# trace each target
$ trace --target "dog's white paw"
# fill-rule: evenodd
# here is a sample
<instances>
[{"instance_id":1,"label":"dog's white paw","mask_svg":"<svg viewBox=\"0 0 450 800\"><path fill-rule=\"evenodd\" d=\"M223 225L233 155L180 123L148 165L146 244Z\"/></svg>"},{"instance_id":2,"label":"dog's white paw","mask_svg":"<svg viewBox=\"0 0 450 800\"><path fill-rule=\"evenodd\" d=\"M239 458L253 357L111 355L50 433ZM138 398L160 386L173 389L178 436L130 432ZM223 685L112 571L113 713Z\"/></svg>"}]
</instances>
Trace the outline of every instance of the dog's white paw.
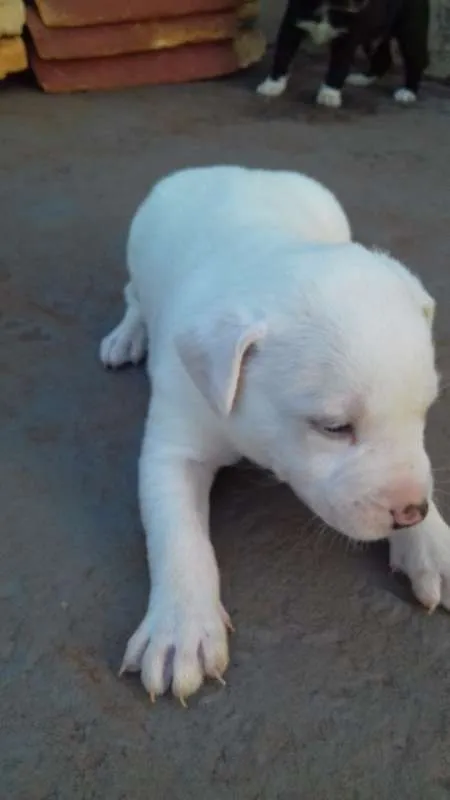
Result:
<instances>
[{"instance_id":1,"label":"dog's white paw","mask_svg":"<svg viewBox=\"0 0 450 800\"><path fill-rule=\"evenodd\" d=\"M267 97L277 97L283 94L286 89L288 81L287 76L283 76L275 80L269 77L267 78L257 87L256 92L261 95Z\"/></svg>"},{"instance_id":2,"label":"dog's white paw","mask_svg":"<svg viewBox=\"0 0 450 800\"><path fill-rule=\"evenodd\" d=\"M390 542L390 564L392 569L401 571L409 577L413 591L419 602L431 612L441 605L450 612L450 528L444 528L434 535L420 536L412 530L392 535Z\"/></svg>"},{"instance_id":3,"label":"dog's white paw","mask_svg":"<svg viewBox=\"0 0 450 800\"><path fill-rule=\"evenodd\" d=\"M417 99L417 95L412 91L406 88L398 88L394 93L394 100L398 103L402 105L410 105L415 103Z\"/></svg>"},{"instance_id":4,"label":"dog's white paw","mask_svg":"<svg viewBox=\"0 0 450 800\"><path fill-rule=\"evenodd\" d=\"M191 597L188 601L168 600L164 598L152 600L149 610L138 628L128 642L120 673L141 671L141 681L153 700L165 693L170 685L174 694L184 704L185 699L197 691L206 676L223 682L222 676L229 663L227 632L231 625L228 615L220 603L201 600L197 601Z\"/></svg>"},{"instance_id":5,"label":"dog's white paw","mask_svg":"<svg viewBox=\"0 0 450 800\"><path fill-rule=\"evenodd\" d=\"M376 76L370 76L360 72L355 72L348 75L346 79L346 84L350 86L362 88L368 87L372 85L376 82Z\"/></svg>"},{"instance_id":6,"label":"dog's white paw","mask_svg":"<svg viewBox=\"0 0 450 800\"><path fill-rule=\"evenodd\" d=\"M317 104L332 108L339 108L342 103L342 95L341 91L333 88L326 85L322 85L317 95L316 100Z\"/></svg>"},{"instance_id":7,"label":"dog's white paw","mask_svg":"<svg viewBox=\"0 0 450 800\"><path fill-rule=\"evenodd\" d=\"M100 359L105 367L116 368L127 363L137 364L141 361L145 354L147 346L147 335L145 326L140 320L132 324L125 319L102 340L100 348Z\"/></svg>"}]
</instances>

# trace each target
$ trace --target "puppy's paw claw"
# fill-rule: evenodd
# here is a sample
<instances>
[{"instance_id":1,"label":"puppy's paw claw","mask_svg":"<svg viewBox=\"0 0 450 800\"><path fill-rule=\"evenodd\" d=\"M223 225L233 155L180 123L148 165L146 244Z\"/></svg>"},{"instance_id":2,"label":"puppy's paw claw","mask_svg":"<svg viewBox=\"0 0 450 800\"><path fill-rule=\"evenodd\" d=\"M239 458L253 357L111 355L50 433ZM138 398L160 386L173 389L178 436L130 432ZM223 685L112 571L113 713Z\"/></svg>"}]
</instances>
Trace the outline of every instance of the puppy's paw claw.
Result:
<instances>
[{"instance_id":1,"label":"puppy's paw claw","mask_svg":"<svg viewBox=\"0 0 450 800\"><path fill-rule=\"evenodd\" d=\"M147 345L147 336L145 326L141 321L132 326L122 321L114 330L102 340L100 348L100 359L105 367L115 369L127 363L137 364L141 361L145 354Z\"/></svg>"},{"instance_id":2,"label":"puppy's paw claw","mask_svg":"<svg viewBox=\"0 0 450 800\"><path fill-rule=\"evenodd\" d=\"M230 633L234 633L235 632L235 628L228 613L222 604L221 603L220 610L222 620L226 628Z\"/></svg>"},{"instance_id":3,"label":"puppy's paw claw","mask_svg":"<svg viewBox=\"0 0 450 800\"><path fill-rule=\"evenodd\" d=\"M153 702L171 686L173 695L185 706L187 698L198 690L207 676L224 684L223 675L228 665L227 621L229 617L222 605L199 598L198 606L194 609L192 601L175 603L165 601L154 604L128 643L120 673L140 670L142 682Z\"/></svg>"}]
</instances>

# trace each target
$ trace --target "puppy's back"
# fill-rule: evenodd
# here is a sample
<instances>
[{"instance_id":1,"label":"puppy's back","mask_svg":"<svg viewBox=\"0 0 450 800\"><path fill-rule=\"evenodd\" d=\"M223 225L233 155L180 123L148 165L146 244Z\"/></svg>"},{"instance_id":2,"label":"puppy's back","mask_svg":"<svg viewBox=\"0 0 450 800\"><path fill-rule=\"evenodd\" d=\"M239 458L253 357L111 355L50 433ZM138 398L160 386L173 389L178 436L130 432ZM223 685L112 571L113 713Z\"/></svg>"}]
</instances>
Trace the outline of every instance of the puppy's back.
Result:
<instances>
[{"instance_id":1,"label":"puppy's back","mask_svg":"<svg viewBox=\"0 0 450 800\"><path fill-rule=\"evenodd\" d=\"M191 273L207 265L208 272L223 271L222 254L239 251L243 253L260 248L274 240L291 240L301 242L345 243L351 239L350 227L345 213L333 194L314 179L292 172L248 169L234 166L215 166L180 171L169 176L158 183L138 210L131 227L128 246L128 264L134 283L148 314L153 317L156 309L160 312L169 298L183 286ZM235 267L230 256L227 270Z\"/></svg>"},{"instance_id":2,"label":"puppy's back","mask_svg":"<svg viewBox=\"0 0 450 800\"><path fill-rule=\"evenodd\" d=\"M288 171L251 169L235 166L214 166L183 170L167 177L155 187L149 199L170 209L170 217L183 223L190 217L194 227L198 219L198 211L203 211L201 223L208 229L230 225L248 226L262 224L299 236L305 241L340 243L351 239L350 225L344 211L332 192L314 179L302 174Z\"/></svg>"}]
</instances>

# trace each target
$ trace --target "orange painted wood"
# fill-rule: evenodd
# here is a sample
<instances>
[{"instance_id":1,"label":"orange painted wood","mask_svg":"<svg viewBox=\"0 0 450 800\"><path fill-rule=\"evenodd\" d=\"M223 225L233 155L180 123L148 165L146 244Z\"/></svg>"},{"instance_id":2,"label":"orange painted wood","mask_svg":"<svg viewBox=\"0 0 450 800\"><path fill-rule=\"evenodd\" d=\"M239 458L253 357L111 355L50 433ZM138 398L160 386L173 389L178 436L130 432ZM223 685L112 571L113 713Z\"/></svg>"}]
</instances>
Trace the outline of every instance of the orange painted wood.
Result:
<instances>
[{"instance_id":1,"label":"orange painted wood","mask_svg":"<svg viewBox=\"0 0 450 800\"><path fill-rule=\"evenodd\" d=\"M211 13L236 8L239 4L239 0L35 0L41 17L45 25L49 27L74 27L122 22L128 22L161 18L170 18L199 13Z\"/></svg>"},{"instance_id":2,"label":"orange painted wood","mask_svg":"<svg viewBox=\"0 0 450 800\"><path fill-rule=\"evenodd\" d=\"M10 37L8 38L0 38L0 80L4 78L9 74L20 72L27 69L28 63L26 48L21 37Z\"/></svg>"},{"instance_id":3,"label":"orange painted wood","mask_svg":"<svg viewBox=\"0 0 450 800\"><path fill-rule=\"evenodd\" d=\"M49 28L44 25L36 10L28 7L27 16L27 24L37 52L42 59L61 60L118 55L180 46L184 44L231 39L235 36L237 29L237 19L235 11L227 11L210 14L198 14L175 19L68 28Z\"/></svg>"},{"instance_id":4,"label":"orange painted wood","mask_svg":"<svg viewBox=\"0 0 450 800\"><path fill-rule=\"evenodd\" d=\"M47 92L71 92L83 90L99 90L128 87L149 84L166 84L192 81L229 74L239 69L241 65L233 41L198 44L143 53L96 58L46 61L40 58L33 48L30 53L30 64L41 87Z\"/></svg>"}]
</instances>

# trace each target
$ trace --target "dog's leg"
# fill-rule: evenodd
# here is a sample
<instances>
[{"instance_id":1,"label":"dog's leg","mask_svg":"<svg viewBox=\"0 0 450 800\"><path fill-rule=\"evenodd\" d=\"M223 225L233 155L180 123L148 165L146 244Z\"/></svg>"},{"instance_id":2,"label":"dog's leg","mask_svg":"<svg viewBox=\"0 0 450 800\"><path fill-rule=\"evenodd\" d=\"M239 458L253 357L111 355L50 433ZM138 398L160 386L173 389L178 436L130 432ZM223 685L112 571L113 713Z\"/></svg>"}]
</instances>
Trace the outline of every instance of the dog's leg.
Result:
<instances>
[{"instance_id":1,"label":"dog's leg","mask_svg":"<svg viewBox=\"0 0 450 800\"><path fill-rule=\"evenodd\" d=\"M321 87L316 98L316 102L320 105L337 108L341 106L342 102L342 89L351 67L355 54L357 46L357 39L351 34L345 33L332 40L330 47L330 57L328 69L325 82Z\"/></svg>"},{"instance_id":2,"label":"dog's leg","mask_svg":"<svg viewBox=\"0 0 450 800\"><path fill-rule=\"evenodd\" d=\"M396 90L393 97L399 104L410 105L416 101L422 77L429 62L428 45L429 5L426 0L416 0L412 3L405 3L394 28L394 34L397 40L404 65L405 81L404 86Z\"/></svg>"},{"instance_id":3,"label":"dog's leg","mask_svg":"<svg viewBox=\"0 0 450 800\"><path fill-rule=\"evenodd\" d=\"M177 420L172 418L170 430L164 429L164 414L157 415L151 411L148 418L139 467L140 501L142 518L147 538L147 546L151 578L151 590L148 610L142 622L128 643L121 671L140 671L142 681L152 699L164 693L171 684L173 692L182 702L199 688L206 675L220 681L228 663L227 627L231 625L220 601L218 568L209 536L209 493L216 469L187 455L192 450L183 437L184 446L174 449L172 428L176 428Z\"/></svg>"},{"instance_id":4,"label":"dog's leg","mask_svg":"<svg viewBox=\"0 0 450 800\"><path fill-rule=\"evenodd\" d=\"M346 84L357 87L368 87L384 76L390 69L392 65L392 61L391 44L390 39L384 39L375 49L369 60L369 65L366 72L360 72L350 73L346 80Z\"/></svg>"},{"instance_id":5,"label":"dog's leg","mask_svg":"<svg viewBox=\"0 0 450 800\"><path fill-rule=\"evenodd\" d=\"M278 34L275 47L275 54L271 70L269 75L257 88L257 93L267 97L273 97L280 96L285 90L287 86L290 67L301 42L306 36L305 32L297 26L297 16L289 4L282 21Z\"/></svg>"},{"instance_id":6,"label":"dog's leg","mask_svg":"<svg viewBox=\"0 0 450 800\"><path fill-rule=\"evenodd\" d=\"M105 366L115 368L130 362L136 364L144 357L147 347L147 333L145 324L142 318L138 300L130 282L125 288L124 293L126 309L123 319L101 342L100 351L100 359Z\"/></svg>"},{"instance_id":7,"label":"dog's leg","mask_svg":"<svg viewBox=\"0 0 450 800\"><path fill-rule=\"evenodd\" d=\"M450 611L450 529L437 510L436 506L432 504L429 513L423 522L416 527L394 533L390 540L390 563L392 568L401 571L410 578L413 591L418 600L431 612L440 604Z\"/></svg>"}]
</instances>

